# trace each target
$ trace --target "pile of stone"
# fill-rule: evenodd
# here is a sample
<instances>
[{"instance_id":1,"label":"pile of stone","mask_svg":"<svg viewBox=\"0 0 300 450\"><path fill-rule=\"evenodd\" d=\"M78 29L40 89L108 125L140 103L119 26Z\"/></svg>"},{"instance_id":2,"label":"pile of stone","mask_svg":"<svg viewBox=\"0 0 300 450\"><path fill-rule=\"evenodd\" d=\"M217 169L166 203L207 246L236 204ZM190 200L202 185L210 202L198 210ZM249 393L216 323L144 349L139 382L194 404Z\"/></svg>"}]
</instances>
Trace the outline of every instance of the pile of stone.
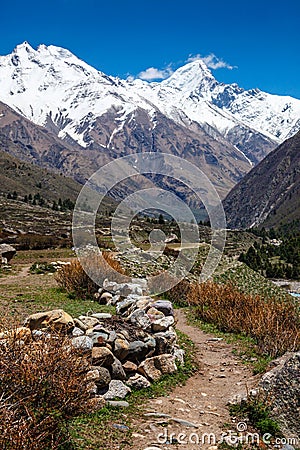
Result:
<instances>
[{"instance_id":1,"label":"pile of stone","mask_svg":"<svg viewBox=\"0 0 300 450\"><path fill-rule=\"evenodd\" d=\"M147 285L146 280L124 284L119 284L106 280L97 295L99 303L116 305L117 316L113 316L106 313L94 313L73 318L62 310L57 310L34 314L28 317L23 326L30 331L35 339L52 329L59 330L67 330L72 345L87 355L90 365L90 370L87 375L89 382L89 391L101 406L108 402L115 405L114 399L124 399L132 388L137 389L149 387L153 381L159 380L164 374L174 373L177 369L177 364L184 364L184 352L177 343L177 337L174 328L174 312L171 302L162 300L155 300L147 294Z\"/></svg>"}]
</instances>

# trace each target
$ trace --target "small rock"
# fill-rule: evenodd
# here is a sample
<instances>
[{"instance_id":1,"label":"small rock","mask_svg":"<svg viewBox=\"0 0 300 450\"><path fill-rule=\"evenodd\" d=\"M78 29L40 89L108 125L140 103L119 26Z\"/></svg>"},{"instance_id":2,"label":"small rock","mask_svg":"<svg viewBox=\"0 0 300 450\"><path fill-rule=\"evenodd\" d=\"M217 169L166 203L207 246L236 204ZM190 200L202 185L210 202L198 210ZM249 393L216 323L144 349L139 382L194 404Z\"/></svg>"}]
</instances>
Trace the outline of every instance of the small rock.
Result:
<instances>
[{"instance_id":1,"label":"small rock","mask_svg":"<svg viewBox=\"0 0 300 450\"><path fill-rule=\"evenodd\" d=\"M113 365L114 360L114 356L110 350L108 348L104 347L93 347L92 352L92 361L93 365L97 365L107 367L111 366L112 363Z\"/></svg>"},{"instance_id":2,"label":"small rock","mask_svg":"<svg viewBox=\"0 0 300 450\"><path fill-rule=\"evenodd\" d=\"M93 367L93 370L97 370L99 375L97 380L94 380L97 385L100 389L105 387L108 386L111 380L111 376L109 371L107 368L103 367Z\"/></svg>"},{"instance_id":3,"label":"small rock","mask_svg":"<svg viewBox=\"0 0 300 450\"><path fill-rule=\"evenodd\" d=\"M72 331L72 336L77 337L82 336L86 333L83 330L78 327L75 326L73 330Z\"/></svg>"},{"instance_id":4,"label":"small rock","mask_svg":"<svg viewBox=\"0 0 300 450\"><path fill-rule=\"evenodd\" d=\"M89 328L92 328L99 323L98 319L94 318L96 317L84 316L79 316L79 320L85 325Z\"/></svg>"},{"instance_id":5,"label":"small rock","mask_svg":"<svg viewBox=\"0 0 300 450\"><path fill-rule=\"evenodd\" d=\"M132 437L134 438L145 439L145 436L141 434L137 433L132 433Z\"/></svg>"},{"instance_id":6,"label":"small rock","mask_svg":"<svg viewBox=\"0 0 300 450\"><path fill-rule=\"evenodd\" d=\"M124 369L126 373L136 372L138 367L137 365L130 361L126 361L123 365L123 369Z\"/></svg>"},{"instance_id":7,"label":"small rock","mask_svg":"<svg viewBox=\"0 0 300 450\"><path fill-rule=\"evenodd\" d=\"M141 361L147 353L148 352L148 348L146 344L142 341L134 341L129 344L129 350L128 357L131 361L132 358L134 361Z\"/></svg>"},{"instance_id":8,"label":"small rock","mask_svg":"<svg viewBox=\"0 0 300 450\"><path fill-rule=\"evenodd\" d=\"M87 336L83 335L85 336L80 336L73 338L71 342L74 347L83 351L91 351L93 347L93 342L91 338Z\"/></svg>"},{"instance_id":9,"label":"small rock","mask_svg":"<svg viewBox=\"0 0 300 450\"><path fill-rule=\"evenodd\" d=\"M183 426L194 428L199 428L199 425L182 419L178 418L171 418L170 420Z\"/></svg>"},{"instance_id":10,"label":"small rock","mask_svg":"<svg viewBox=\"0 0 300 450\"><path fill-rule=\"evenodd\" d=\"M176 360L181 366L185 366L184 365L185 360L184 362L185 351L183 349L179 348L175 348L173 353Z\"/></svg>"},{"instance_id":11,"label":"small rock","mask_svg":"<svg viewBox=\"0 0 300 450\"><path fill-rule=\"evenodd\" d=\"M109 313L93 313L91 317L93 317L99 320L111 319L112 317L113 316Z\"/></svg>"},{"instance_id":12,"label":"small rock","mask_svg":"<svg viewBox=\"0 0 300 450\"><path fill-rule=\"evenodd\" d=\"M47 334L41 330L33 330L32 333L32 337L36 339L40 339L44 337Z\"/></svg>"},{"instance_id":13,"label":"small rock","mask_svg":"<svg viewBox=\"0 0 300 450\"><path fill-rule=\"evenodd\" d=\"M116 401L110 400L106 402L108 403L107 404L115 408L125 408L129 407L129 403L125 401Z\"/></svg>"},{"instance_id":14,"label":"small rock","mask_svg":"<svg viewBox=\"0 0 300 450\"><path fill-rule=\"evenodd\" d=\"M169 331L165 332L155 333L154 337L156 341L156 350L158 354L171 354L173 351L175 342L177 337L175 332L169 330Z\"/></svg>"},{"instance_id":15,"label":"small rock","mask_svg":"<svg viewBox=\"0 0 300 450\"><path fill-rule=\"evenodd\" d=\"M131 389L122 382L123 381L117 380L113 380L109 383L109 387L108 391L102 396L107 400L112 400L116 398L121 398L121 399L125 398L127 394L131 392Z\"/></svg>"},{"instance_id":16,"label":"small rock","mask_svg":"<svg viewBox=\"0 0 300 450\"><path fill-rule=\"evenodd\" d=\"M171 302L166 300L157 300L156 302L152 303L152 307L156 308L157 310L162 312L165 316L174 316L174 311L173 306Z\"/></svg>"},{"instance_id":17,"label":"small rock","mask_svg":"<svg viewBox=\"0 0 300 450\"><path fill-rule=\"evenodd\" d=\"M88 381L92 381L96 382L99 381L100 377L99 371L96 369L92 369L91 371L90 369L86 375L86 380Z\"/></svg>"},{"instance_id":18,"label":"small rock","mask_svg":"<svg viewBox=\"0 0 300 450\"><path fill-rule=\"evenodd\" d=\"M151 297L147 296L142 296L144 297L139 297L139 298L136 303L136 305L137 309L141 309L145 310L147 307L153 300Z\"/></svg>"},{"instance_id":19,"label":"small rock","mask_svg":"<svg viewBox=\"0 0 300 450\"><path fill-rule=\"evenodd\" d=\"M84 332L88 330L88 326L83 323L82 321L77 318L75 318L74 321L74 323L76 326L77 327L83 331L84 331Z\"/></svg>"},{"instance_id":20,"label":"small rock","mask_svg":"<svg viewBox=\"0 0 300 450\"><path fill-rule=\"evenodd\" d=\"M108 339L109 334L101 332L96 332L92 331L94 332L89 333L89 337L92 339L94 347L95 346L104 346Z\"/></svg>"},{"instance_id":21,"label":"small rock","mask_svg":"<svg viewBox=\"0 0 300 450\"><path fill-rule=\"evenodd\" d=\"M98 301L100 304L105 305L110 304L113 297L111 293L107 292L102 293L99 297L98 300Z\"/></svg>"},{"instance_id":22,"label":"small rock","mask_svg":"<svg viewBox=\"0 0 300 450\"><path fill-rule=\"evenodd\" d=\"M151 321L147 314L146 314L144 310L137 309L128 317L128 321L130 321L133 325L143 329L146 330L151 328Z\"/></svg>"},{"instance_id":23,"label":"small rock","mask_svg":"<svg viewBox=\"0 0 300 450\"><path fill-rule=\"evenodd\" d=\"M122 361L126 358L129 352L129 342L128 344L127 340L118 338L118 339L115 340L114 345L114 353L116 357Z\"/></svg>"},{"instance_id":24,"label":"small rock","mask_svg":"<svg viewBox=\"0 0 300 450\"><path fill-rule=\"evenodd\" d=\"M104 280L103 284L103 288L113 294L117 294L122 296L123 297L127 297L132 294L141 296L143 295L143 291L140 285L135 283L125 283L119 284L115 282L111 282L107 280Z\"/></svg>"},{"instance_id":25,"label":"small rock","mask_svg":"<svg viewBox=\"0 0 300 450\"><path fill-rule=\"evenodd\" d=\"M124 380L126 379L126 375L122 365L120 361L115 357L114 356L114 361L112 365L111 366L111 375L113 379L120 380Z\"/></svg>"},{"instance_id":26,"label":"small rock","mask_svg":"<svg viewBox=\"0 0 300 450\"><path fill-rule=\"evenodd\" d=\"M129 378L126 383L131 387L135 389L142 389L147 388L151 386L151 383L142 375L137 373Z\"/></svg>"},{"instance_id":27,"label":"small rock","mask_svg":"<svg viewBox=\"0 0 300 450\"><path fill-rule=\"evenodd\" d=\"M115 331L113 330L111 331L110 331L108 336L107 343L110 343L108 344L113 345L116 339L117 339L117 335Z\"/></svg>"},{"instance_id":28,"label":"small rock","mask_svg":"<svg viewBox=\"0 0 300 450\"><path fill-rule=\"evenodd\" d=\"M183 404L187 404L186 403L183 399L179 398L174 398L173 400L174 402L178 402Z\"/></svg>"},{"instance_id":29,"label":"small rock","mask_svg":"<svg viewBox=\"0 0 300 450\"><path fill-rule=\"evenodd\" d=\"M175 356L167 354L156 356L151 358L147 358L146 360L142 362L138 368L138 372L142 374L151 380L155 381L160 379L163 374L169 374L174 373L177 369L175 362Z\"/></svg>"},{"instance_id":30,"label":"small rock","mask_svg":"<svg viewBox=\"0 0 300 450\"><path fill-rule=\"evenodd\" d=\"M122 431L128 431L129 429L129 427L122 424L113 424L113 426L114 428L119 430Z\"/></svg>"},{"instance_id":31,"label":"small rock","mask_svg":"<svg viewBox=\"0 0 300 450\"><path fill-rule=\"evenodd\" d=\"M118 303L116 307L116 313L120 315L124 315L127 309L132 305L136 303L136 299L132 297L129 297L124 300Z\"/></svg>"},{"instance_id":32,"label":"small rock","mask_svg":"<svg viewBox=\"0 0 300 450\"><path fill-rule=\"evenodd\" d=\"M160 311L153 307L151 307L147 310L147 314L151 321L158 320L156 319L163 318L164 316L164 314Z\"/></svg>"},{"instance_id":33,"label":"small rock","mask_svg":"<svg viewBox=\"0 0 300 450\"><path fill-rule=\"evenodd\" d=\"M174 317L172 316L168 316L155 320L152 324L152 329L154 333L157 332L163 332L169 329L169 327L173 325L174 323Z\"/></svg>"},{"instance_id":34,"label":"small rock","mask_svg":"<svg viewBox=\"0 0 300 450\"><path fill-rule=\"evenodd\" d=\"M144 342L147 347L148 351L146 356L149 357L153 355L151 354L154 354L156 347L156 340L151 336L147 336L144 341Z\"/></svg>"},{"instance_id":35,"label":"small rock","mask_svg":"<svg viewBox=\"0 0 300 450\"><path fill-rule=\"evenodd\" d=\"M58 310L53 310L34 314L30 315L24 322L24 326L29 328L30 330L48 328L53 329L57 331L66 331L70 330L74 328L74 322L72 317L62 309L56 309Z\"/></svg>"}]
</instances>

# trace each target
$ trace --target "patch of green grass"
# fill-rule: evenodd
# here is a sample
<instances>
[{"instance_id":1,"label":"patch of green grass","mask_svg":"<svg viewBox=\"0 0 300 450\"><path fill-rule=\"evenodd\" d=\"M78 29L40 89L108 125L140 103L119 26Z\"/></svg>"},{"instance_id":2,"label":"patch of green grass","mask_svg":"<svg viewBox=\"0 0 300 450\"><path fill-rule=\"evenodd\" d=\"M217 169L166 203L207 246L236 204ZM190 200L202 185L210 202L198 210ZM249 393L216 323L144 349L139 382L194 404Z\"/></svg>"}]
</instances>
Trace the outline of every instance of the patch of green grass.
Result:
<instances>
[{"instance_id":1,"label":"patch of green grass","mask_svg":"<svg viewBox=\"0 0 300 450\"><path fill-rule=\"evenodd\" d=\"M253 427L263 434L268 433L274 437L280 435L280 428L276 421L275 421L270 417L270 413L268 407L262 400L254 398L246 402L242 402L239 404L230 406L230 414L237 417L242 420L248 420Z\"/></svg>"},{"instance_id":2,"label":"patch of green grass","mask_svg":"<svg viewBox=\"0 0 300 450\"><path fill-rule=\"evenodd\" d=\"M71 258L76 256L74 252L71 248L58 248L54 249L32 250L18 250L12 261L12 265L19 264L31 263L38 262L55 261L60 259Z\"/></svg>"},{"instance_id":3,"label":"patch of green grass","mask_svg":"<svg viewBox=\"0 0 300 450\"><path fill-rule=\"evenodd\" d=\"M281 288L277 286L272 282L253 270L243 263L240 263L235 267L230 268L220 275L214 275L213 280L218 283L223 284L233 282L235 287L242 292L246 294L255 295L260 295L266 298L272 298L284 299L288 298L288 294Z\"/></svg>"},{"instance_id":4,"label":"patch of green grass","mask_svg":"<svg viewBox=\"0 0 300 450\"><path fill-rule=\"evenodd\" d=\"M223 332L218 329L216 325L204 322L201 320L196 318L193 311L194 307L190 307L185 309L186 311L188 320L191 325L198 327L204 331L204 332L212 334L219 338L221 338L229 344L233 345L233 353L239 357L243 362L251 365L254 374L263 373L265 372L268 365L272 359L271 357L267 356L263 356L257 353L255 349L256 345L254 339L242 334L229 333Z\"/></svg>"},{"instance_id":5,"label":"patch of green grass","mask_svg":"<svg viewBox=\"0 0 300 450\"><path fill-rule=\"evenodd\" d=\"M143 403L148 399L165 396L173 389L177 386L184 384L196 369L196 365L194 355L195 351L193 342L184 334L177 330L178 341L180 345L185 351L185 366L178 366L178 371L173 374L163 376L160 380L155 382L148 388L137 391L133 391L125 400L129 403L129 407L124 409L116 409L108 406L102 409L98 412L87 416L83 416L73 421L71 425L71 433L74 441L80 450L93 450L97 448L104 450L121 449L129 443L133 431L131 423L133 418L139 416L143 413ZM121 431L114 428L113 424L121 424L127 426L129 430Z\"/></svg>"},{"instance_id":6,"label":"patch of green grass","mask_svg":"<svg viewBox=\"0 0 300 450\"><path fill-rule=\"evenodd\" d=\"M115 308L111 306L101 305L94 301L89 300L85 300L79 299L59 288L51 288L43 292L42 292L35 297L35 302L43 308L49 304L50 309L61 308L68 312L72 316L84 315L90 312L106 312L115 313Z\"/></svg>"},{"instance_id":7,"label":"patch of green grass","mask_svg":"<svg viewBox=\"0 0 300 450\"><path fill-rule=\"evenodd\" d=\"M101 305L94 301L88 300L81 300L69 294L60 288L52 287L34 291L32 289L24 290L22 294L16 293L15 299L13 296L13 292L17 289L13 286L7 286L7 288L10 292L12 299L5 305L2 304L2 309L6 307L10 315L20 317L20 321L29 315L38 312L55 309L62 309L74 317L92 312L108 312L114 315L115 311L115 308L111 306ZM6 297L7 295L1 293L0 300L2 296Z\"/></svg>"}]
</instances>

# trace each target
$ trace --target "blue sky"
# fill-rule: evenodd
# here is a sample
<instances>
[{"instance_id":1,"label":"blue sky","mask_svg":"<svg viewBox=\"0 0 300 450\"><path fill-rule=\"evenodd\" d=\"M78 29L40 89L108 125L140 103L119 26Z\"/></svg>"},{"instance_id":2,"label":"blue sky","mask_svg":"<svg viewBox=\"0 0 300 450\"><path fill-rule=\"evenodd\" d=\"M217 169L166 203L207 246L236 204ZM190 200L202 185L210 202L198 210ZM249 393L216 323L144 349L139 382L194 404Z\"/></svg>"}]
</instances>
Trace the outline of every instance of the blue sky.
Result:
<instances>
[{"instance_id":1,"label":"blue sky","mask_svg":"<svg viewBox=\"0 0 300 450\"><path fill-rule=\"evenodd\" d=\"M296 0L286 0L280 3L268 0L222 0L183 0L154 0L146 2L142 0L86 0L82 1L74 0L15 0L11 2L2 2L0 13L0 54L9 54L17 44L27 40L34 48L41 43L58 45L69 49L79 57L105 73L125 77L129 75L135 76L151 67L161 71L174 69L184 63L190 55L215 56L234 69L222 68L213 71L218 80L226 82L236 82L243 88L258 88L273 93L295 96L300 99L300 84L299 80L300 54L299 48L300 36L299 18L300 14L300 3ZM218 61L210 56L209 60L213 65Z\"/></svg>"}]
</instances>

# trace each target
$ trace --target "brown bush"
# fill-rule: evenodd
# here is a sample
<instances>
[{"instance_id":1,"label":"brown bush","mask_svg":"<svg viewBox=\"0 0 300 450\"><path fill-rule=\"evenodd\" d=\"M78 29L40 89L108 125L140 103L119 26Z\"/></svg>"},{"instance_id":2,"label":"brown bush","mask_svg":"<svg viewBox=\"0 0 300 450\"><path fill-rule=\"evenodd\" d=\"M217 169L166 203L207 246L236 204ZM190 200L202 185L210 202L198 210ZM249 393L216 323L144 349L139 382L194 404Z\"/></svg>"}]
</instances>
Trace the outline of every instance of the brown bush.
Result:
<instances>
[{"instance_id":1,"label":"brown bush","mask_svg":"<svg viewBox=\"0 0 300 450\"><path fill-rule=\"evenodd\" d=\"M215 324L222 331L243 334L254 339L257 344L257 350L262 354L266 354L275 357L282 355L285 351L295 351L300 349L300 321L299 308L293 300L278 300L274 298L266 299L260 296L253 296L242 293L229 284L223 285L210 282L205 283L191 286L188 297L188 303L192 306L196 306L196 312L197 316L207 322Z\"/></svg>"},{"instance_id":2,"label":"brown bush","mask_svg":"<svg viewBox=\"0 0 300 450\"><path fill-rule=\"evenodd\" d=\"M25 343L17 340L12 334L9 339L0 341L0 380L1 386L0 409L0 448L4 450L50 450L66 448L71 449L72 445L68 435L68 421L86 410L89 397L87 387L86 374L88 367L86 359L68 344L66 337L55 336Z\"/></svg>"},{"instance_id":3,"label":"brown bush","mask_svg":"<svg viewBox=\"0 0 300 450\"><path fill-rule=\"evenodd\" d=\"M99 285L90 278L84 270L79 260L72 261L71 264L63 266L56 274L55 278L60 287L64 288L67 292L75 294L78 298L87 299L92 298L105 278L110 278L115 281L122 282L124 271L118 261L114 259L110 252L102 252L103 258L100 258L96 255L85 260L83 265L87 265L90 273L94 273L99 281ZM119 273L119 277L115 274L114 270Z\"/></svg>"}]
</instances>

